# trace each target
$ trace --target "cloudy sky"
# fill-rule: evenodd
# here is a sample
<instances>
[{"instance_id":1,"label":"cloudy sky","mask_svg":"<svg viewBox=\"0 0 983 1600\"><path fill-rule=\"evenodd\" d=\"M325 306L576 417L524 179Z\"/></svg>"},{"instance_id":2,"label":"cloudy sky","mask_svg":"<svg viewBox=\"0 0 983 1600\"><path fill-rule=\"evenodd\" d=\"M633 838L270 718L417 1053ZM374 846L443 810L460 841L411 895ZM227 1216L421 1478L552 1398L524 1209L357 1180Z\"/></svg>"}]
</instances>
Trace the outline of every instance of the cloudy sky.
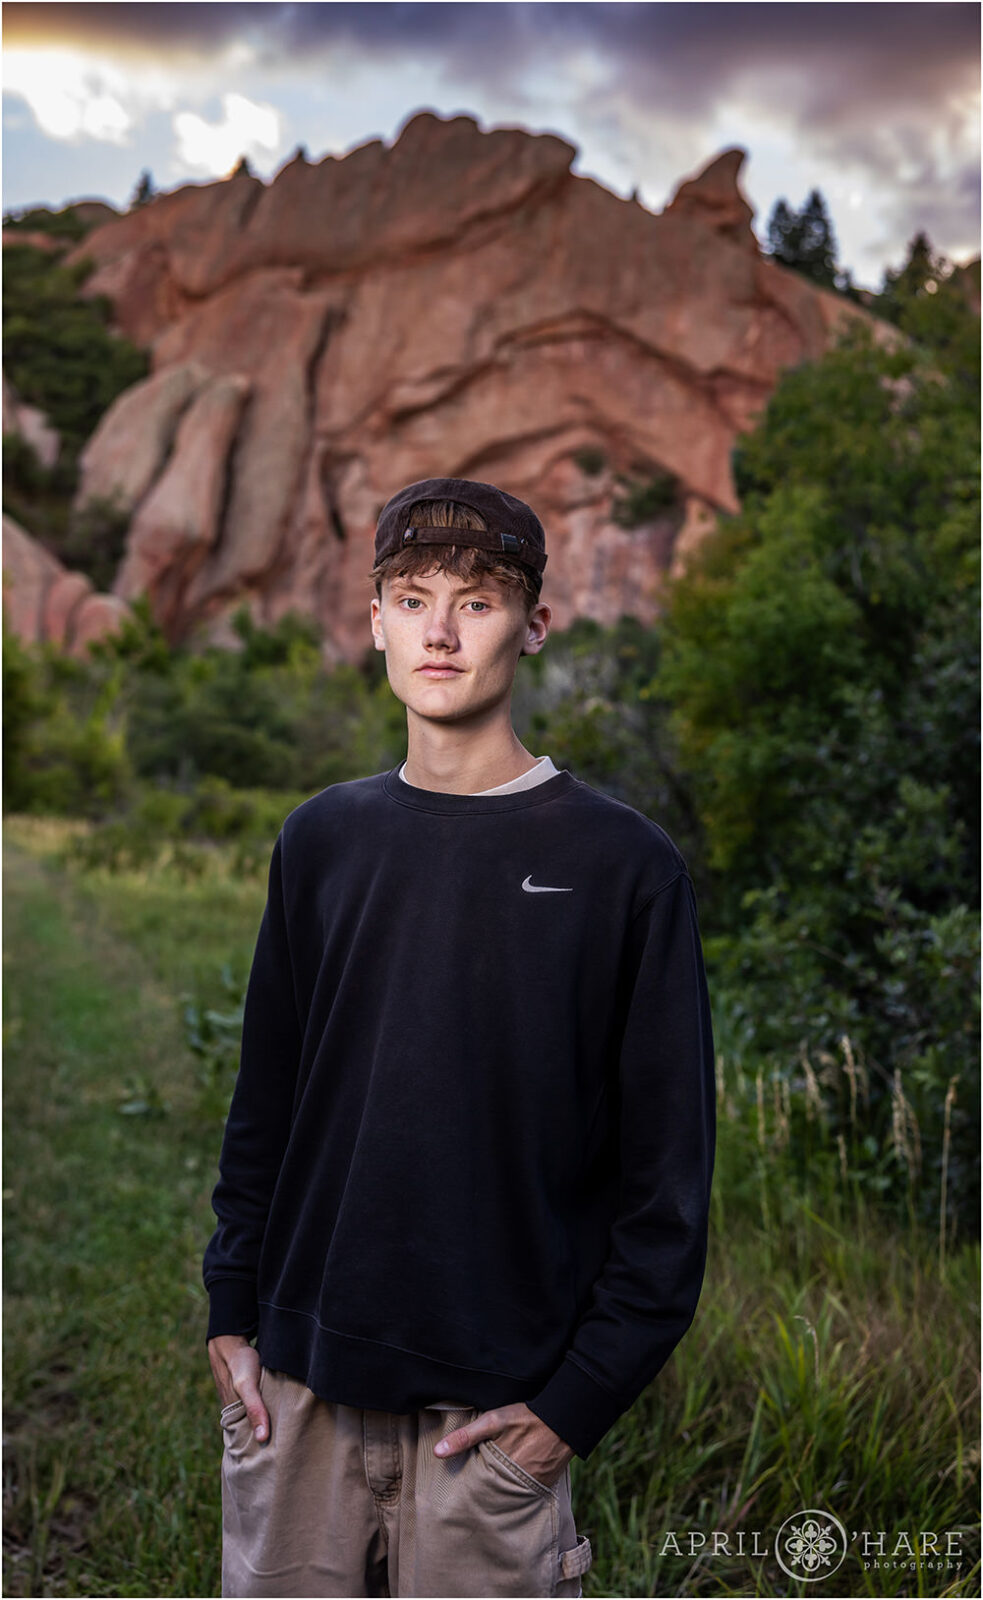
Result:
<instances>
[{"instance_id":1,"label":"cloudy sky","mask_svg":"<svg viewBox=\"0 0 983 1600\"><path fill-rule=\"evenodd\" d=\"M735 143L750 152L743 179L761 235L778 196L799 207L814 186L827 197L844 264L860 282L878 287L884 265L902 261L906 242L920 227L952 259L965 259L979 250L979 7L976 3L567 4L267 4L16 4L3 5L4 207L96 195L125 205L143 168L161 189L225 175L245 153L258 174L269 177L302 144L312 160L381 137L390 141L416 109L472 114L483 127L510 125L560 133L579 147L575 170L661 210L680 180Z\"/></svg>"}]
</instances>

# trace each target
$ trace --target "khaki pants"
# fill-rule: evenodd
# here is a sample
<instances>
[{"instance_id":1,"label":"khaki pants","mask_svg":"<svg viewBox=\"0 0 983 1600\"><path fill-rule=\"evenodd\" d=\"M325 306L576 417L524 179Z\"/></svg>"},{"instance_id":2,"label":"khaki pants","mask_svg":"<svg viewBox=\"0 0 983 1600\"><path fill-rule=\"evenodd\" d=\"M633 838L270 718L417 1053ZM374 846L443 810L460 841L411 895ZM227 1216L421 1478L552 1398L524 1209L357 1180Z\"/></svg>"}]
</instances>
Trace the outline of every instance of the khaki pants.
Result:
<instances>
[{"instance_id":1,"label":"khaki pants","mask_svg":"<svg viewBox=\"0 0 983 1600\"><path fill-rule=\"evenodd\" d=\"M240 1401L223 1409L223 1596L297 1596L525 1597L582 1595L580 1576L591 1563L590 1543L576 1533L571 1505L569 1466L555 1487L547 1487L528 1475L490 1440L443 1461L432 1453L436 1440L478 1415L479 1408L457 1411L426 1409L404 1415L356 1408L318 1399L299 1381L264 1369L259 1386L272 1421L268 1443L257 1444Z\"/></svg>"}]
</instances>

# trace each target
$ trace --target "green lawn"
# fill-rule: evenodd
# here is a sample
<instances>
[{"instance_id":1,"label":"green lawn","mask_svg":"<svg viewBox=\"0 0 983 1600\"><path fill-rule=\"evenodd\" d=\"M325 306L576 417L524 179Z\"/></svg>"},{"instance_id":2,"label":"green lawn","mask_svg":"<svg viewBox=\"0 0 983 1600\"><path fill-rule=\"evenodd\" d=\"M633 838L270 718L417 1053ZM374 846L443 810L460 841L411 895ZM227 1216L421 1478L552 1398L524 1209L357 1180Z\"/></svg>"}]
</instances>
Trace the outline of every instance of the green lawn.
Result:
<instances>
[{"instance_id":1,"label":"green lawn","mask_svg":"<svg viewBox=\"0 0 983 1600\"><path fill-rule=\"evenodd\" d=\"M168 873L82 875L57 864L64 825L8 818L5 849L6 1594L213 1596L219 1587L218 1420L203 1344L205 1300L199 1274L221 1126L214 1076L189 1049L183 1010L188 1001L225 1004L222 969L244 981L263 901L263 879L235 882L222 867L191 885ZM765 1232L747 1207L728 1203L744 1150L724 1119L709 1276L697 1323L670 1367L574 1475L575 1512L597 1553L584 1595L720 1594L969 1595L979 1593L977 1315L978 1251L958 1247L940 1277L934 1240L858 1214L835 1222L805 1204ZM851 1535L850 1554L834 1578L807 1586L785 1579L769 1549L779 1524L807 1506L835 1511ZM912 1559L897 1537L925 1532L958 1549L961 1565L939 1568ZM862 1532L884 1533L879 1556L897 1564L863 1570Z\"/></svg>"},{"instance_id":2,"label":"green lawn","mask_svg":"<svg viewBox=\"0 0 983 1600\"><path fill-rule=\"evenodd\" d=\"M203 1341L205 1309L199 1258L210 1228L209 1197L221 1123L202 1115L198 1060L186 1048L178 999L229 958L247 964L262 903L261 885L155 889L109 880L83 887L15 845L9 830L5 849L6 1312L7 1594L206 1595L218 1593L216 1459L220 1436Z\"/></svg>"}]
</instances>

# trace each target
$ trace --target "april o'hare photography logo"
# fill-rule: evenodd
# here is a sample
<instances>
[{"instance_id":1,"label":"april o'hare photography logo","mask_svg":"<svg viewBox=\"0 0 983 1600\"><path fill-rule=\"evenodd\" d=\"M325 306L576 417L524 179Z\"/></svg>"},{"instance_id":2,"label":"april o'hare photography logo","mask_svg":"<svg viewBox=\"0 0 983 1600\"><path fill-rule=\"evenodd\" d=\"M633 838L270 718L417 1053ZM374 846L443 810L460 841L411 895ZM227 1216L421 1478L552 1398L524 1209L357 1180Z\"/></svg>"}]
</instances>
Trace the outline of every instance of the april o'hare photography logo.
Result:
<instances>
[{"instance_id":1,"label":"april o'hare photography logo","mask_svg":"<svg viewBox=\"0 0 983 1600\"><path fill-rule=\"evenodd\" d=\"M787 1518L778 1530L775 1541L775 1555L784 1572L794 1579L806 1582L817 1582L828 1578L838 1570L846 1556L848 1544L846 1530L837 1518L828 1512L812 1509L806 1509Z\"/></svg>"},{"instance_id":2,"label":"april o'hare photography logo","mask_svg":"<svg viewBox=\"0 0 983 1600\"><path fill-rule=\"evenodd\" d=\"M662 1541L661 1555L704 1559L764 1560L773 1552L784 1573L798 1582L819 1583L837 1574L852 1544L864 1571L957 1571L963 1566L962 1530L914 1530L854 1529L849 1536L843 1523L830 1512L807 1507L786 1518L772 1540L770 1531L760 1528L667 1530Z\"/></svg>"}]
</instances>

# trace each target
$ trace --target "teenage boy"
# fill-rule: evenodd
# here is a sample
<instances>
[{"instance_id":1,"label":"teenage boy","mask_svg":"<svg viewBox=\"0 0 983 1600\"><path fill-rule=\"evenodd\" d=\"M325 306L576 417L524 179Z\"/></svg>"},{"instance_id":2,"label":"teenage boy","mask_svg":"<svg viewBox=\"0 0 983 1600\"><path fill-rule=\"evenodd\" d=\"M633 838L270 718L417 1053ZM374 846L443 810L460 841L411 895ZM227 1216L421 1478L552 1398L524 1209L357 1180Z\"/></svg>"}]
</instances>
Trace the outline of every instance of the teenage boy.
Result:
<instances>
[{"instance_id":1,"label":"teenage boy","mask_svg":"<svg viewBox=\"0 0 983 1600\"><path fill-rule=\"evenodd\" d=\"M328 787L289 814L275 844L245 1008L240 1068L226 1130L204 1274L210 1296L209 1355L223 1407L223 1593L229 1595L578 1596L591 1547L573 1526L569 1460L587 1456L663 1365L693 1318L704 1268L713 1137L714 1083L710 1020L692 887L681 855L656 823L526 751L511 726L511 694L518 658L543 648L552 615L538 597L546 559L543 526L525 503L487 484L440 478L410 485L384 507L377 529L371 631L408 718L407 761L388 773Z\"/></svg>"}]
</instances>

